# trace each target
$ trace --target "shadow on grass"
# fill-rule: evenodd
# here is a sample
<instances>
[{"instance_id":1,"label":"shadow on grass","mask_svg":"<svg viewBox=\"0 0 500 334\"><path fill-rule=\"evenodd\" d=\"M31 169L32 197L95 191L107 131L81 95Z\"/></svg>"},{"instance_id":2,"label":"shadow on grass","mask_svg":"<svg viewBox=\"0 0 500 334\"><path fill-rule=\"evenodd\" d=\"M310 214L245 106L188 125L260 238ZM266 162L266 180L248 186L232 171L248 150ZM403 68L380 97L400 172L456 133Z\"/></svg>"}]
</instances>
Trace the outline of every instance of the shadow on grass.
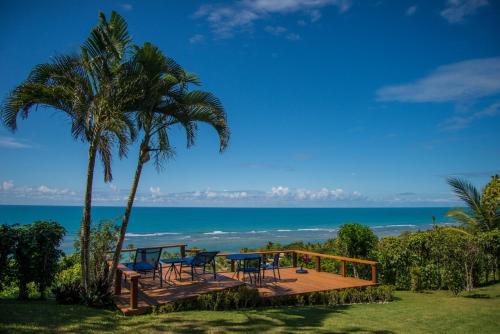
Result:
<instances>
[{"instance_id":1,"label":"shadow on grass","mask_svg":"<svg viewBox=\"0 0 500 334\"><path fill-rule=\"evenodd\" d=\"M482 299L490 299L491 297L491 296L487 294L477 293L473 293L475 294L470 294L462 296L465 298Z\"/></svg>"},{"instance_id":2,"label":"shadow on grass","mask_svg":"<svg viewBox=\"0 0 500 334\"><path fill-rule=\"evenodd\" d=\"M59 305L52 301L32 301L0 300L0 332L15 333L30 333L77 332L81 333L100 332L126 332L142 333L167 332L195 334L200 333L244 333L248 332L261 333L278 331L282 333L308 332L321 333L393 333L388 331L375 331L355 325L332 329L324 329L324 322L327 318L344 313L350 306L345 306L333 308L323 307L284 307L234 311L229 314L223 311L209 312L204 312L200 315L197 311L132 317L124 317L116 311L90 308L78 305Z\"/></svg>"}]
</instances>

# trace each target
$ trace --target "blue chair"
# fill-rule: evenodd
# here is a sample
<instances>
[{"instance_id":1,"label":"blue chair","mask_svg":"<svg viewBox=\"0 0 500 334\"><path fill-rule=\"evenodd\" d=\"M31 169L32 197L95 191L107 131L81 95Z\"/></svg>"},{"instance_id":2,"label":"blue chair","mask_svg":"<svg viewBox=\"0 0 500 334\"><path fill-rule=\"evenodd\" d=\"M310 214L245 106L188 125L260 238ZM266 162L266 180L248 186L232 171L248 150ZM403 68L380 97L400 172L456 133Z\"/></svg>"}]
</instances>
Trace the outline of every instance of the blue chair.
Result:
<instances>
[{"instance_id":1,"label":"blue chair","mask_svg":"<svg viewBox=\"0 0 500 334\"><path fill-rule=\"evenodd\" d=\"M280 253L278 252L279 253L274 253L273 257L273 261L270 263L266 263L262 265L262 276L264 279L265 275L265 270L272 270L273 272L274 281L277 281L276 275L276 271L278 274L278 278L281 279L279 268Z\"/></svg>"},{"instance_id":2,"label":"blue chair","mask_svg":"<svg viewBox=\"0 0 500 334\"><path fill-rule=\"evenodd\" d=\"M215 257L220 251L213 251L209 252L199 252L194 256L182 258L184 260L181 264L181 271L182 269L182 264L186 264L187 266L191 267L191 277L194 282L195 275L197 275L196 268L203 268L202 274L206 274L206 266L212 266L214 280L216 280L216 270Z\"/></svg>"},{"instance_id":3,"label":"blue chair","mask_svg":"<svg viewBox=\"0 0 500 334\"><path fill-rule=\"evenodd\" d=\"M128 263L124 263L125 266L132 270L137 272L142 275L143 274L152 273L153 280L158 276L160 283L160 287L162 287L162 266L159 260L162 252L162 247L156 247L154 248L137 248L135 253L134 262Z\"/></svg>"},{"instance_id":4,"label":"blue chair","mask_svg":"<svg viewBox=\"0 0 500 334\"><path fill-rule=\"evenodd\" d=\"M237 272L242 272L243 274L243 282L245 279L245 274L249 277L250 283L251 284L259 284L261 287L262 283L261 269L262 267L262 259L263 258L259 257L258 258L246 259L243 260L243 266L238 267ZM252 281L252 277L253 275L253 279Z\"/></svg>"}]
</instances>

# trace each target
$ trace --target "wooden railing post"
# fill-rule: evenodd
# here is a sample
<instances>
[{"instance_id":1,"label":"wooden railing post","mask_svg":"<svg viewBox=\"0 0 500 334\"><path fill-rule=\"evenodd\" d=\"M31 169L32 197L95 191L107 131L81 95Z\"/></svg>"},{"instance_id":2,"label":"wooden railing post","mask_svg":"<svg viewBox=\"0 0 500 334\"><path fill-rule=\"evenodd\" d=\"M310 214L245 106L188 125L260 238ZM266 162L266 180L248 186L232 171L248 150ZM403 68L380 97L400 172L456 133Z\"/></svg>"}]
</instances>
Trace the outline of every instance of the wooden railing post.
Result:
<instances>
[{"instance_id":1,"label":"wooden railing post","mask_svg":"<svg viewBox=\"0 0 500 334\"><path fill-rule=\"evenodd\" d=\"M377 282L377 271L376 264L372 264L371 267L371 279L372 283L376 284Z\"/></svg>"},{"instance_id":2,"label":"wooden railing post","mask_svg":"<svg viewBox=\"0 0 500 334\"><path fill-rule=\"evenodd\" d=\"M292 267L297 267L297 254L298 253L294 252L292 254Z\"/></svg>"},{"instance_id":3,"label":"wooden railing post","mask_svg":"<svg viewBox=\"0 0 500 334\"><path fill-rule=\"evenodd\" d=\"M316 259L316 271L319 272L321 271L321 257L317 256Z\"/></svg>"},{"instance_id":4,"label":"wooden railing post","mask_svg":"<svg viewBox=\"0 0 500 334\"><path fill-rule=\"evenodd\" d=\"M131 281L130 288L130 308L133 309L137 309L138 307L138 282L139 276L132 276L130 280Z\"/></svg>"},{"instance_id":5,"label":"wooden railing post","mask_svg":"<svg viewBox=\"0 0 500 334\"><path fill-rule=\"evenodd\" d=\"M121 287L122 275L122 271L119 269L117 269L116 272L115 282L114 289L114 294L116 295L120 295L121 293Z\"/></svg>"},{"instance_id":6,"label":"wooden railing post","mask_svg":"<svg viewBox=\"0 0 500 334\"><path fill-rule=\"evenodd\" d=\"M183 259L186 255L186 250L185 246L187 245L181 245L180 248L180 254Z\"/></svg>"},{"instance_id":7,"label":"wooden railing post","mask_svg":"<svg viewBox=\"0 0 500 334\"><path fill-rule=\"evenodd\" d=\"M343 260L341 262L341 275L344 277L346 277L346 262L347 261Z\"/></svg>"},{"instance_id":8,"label":"wooden railing post","mask_svg":"<svg viewBox=\"0 0 500 334\"><path fill-rule=\"evenodd\" d=\"M231 272L235 272L235 260L231 260Z\"/></svg>"}]
</instances>

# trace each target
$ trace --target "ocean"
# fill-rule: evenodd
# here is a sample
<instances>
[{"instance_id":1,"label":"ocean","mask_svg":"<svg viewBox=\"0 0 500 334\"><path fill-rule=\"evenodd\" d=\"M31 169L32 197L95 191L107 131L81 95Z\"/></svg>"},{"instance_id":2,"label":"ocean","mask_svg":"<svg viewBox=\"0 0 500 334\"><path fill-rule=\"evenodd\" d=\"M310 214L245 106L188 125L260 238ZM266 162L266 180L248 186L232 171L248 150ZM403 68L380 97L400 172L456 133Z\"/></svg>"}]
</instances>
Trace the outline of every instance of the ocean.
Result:
<instances>
[{"instance_id":1,"label":"ocean","mask_svg":"<svg viewBox=\"0 0 500 334\"><path fill-rule=\"evenodd\" d=\"M174 243L184 243L190 246L223 251L238 251L244 247L253 248L265 245L269 241L285 244L296 241L313 242L323 241L336 236L339 226L345 223L354 222L367 225L379 236L398 235L404 231L412 231L428 229L432 226L432 217L436 216L436 224L448 224L453 223L445 215L449 208L436 207L428 208L168 208L134 207L124 245L150 246ZM73 249L73 242L77 238L82 211L82 207L70 206L16 206L0 205L0 224L24 224L39 220L50 220L57 221L65 227L67 232L62 248L66 253ZM93 223L103 220L115 220L118 225L124 209L120 207L93 207L92 218Z\"/></svg>"}]
</instances>

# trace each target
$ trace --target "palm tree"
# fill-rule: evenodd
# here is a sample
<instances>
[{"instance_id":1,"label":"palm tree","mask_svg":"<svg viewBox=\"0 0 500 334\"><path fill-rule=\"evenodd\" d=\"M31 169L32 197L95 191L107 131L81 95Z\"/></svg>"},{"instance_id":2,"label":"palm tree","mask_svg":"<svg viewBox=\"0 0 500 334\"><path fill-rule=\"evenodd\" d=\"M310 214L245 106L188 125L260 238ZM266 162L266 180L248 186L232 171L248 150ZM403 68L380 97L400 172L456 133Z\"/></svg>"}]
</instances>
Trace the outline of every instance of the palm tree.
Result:
<instances>
[{"instance_id":1,"label":"palm tree","mask_svg":"<svg viewBox=\"0 0 500 334\"><path fill-rule=\"evenodd\" d=\"M157 170L160 171L165 160L172 156L173 150L169 142L168 131L172 126L179 124L186 130L188 148L194 144L198 122L206 123L217 131L220 143L220 153L226 148L229 140L229 130L224 110L219 100L210 93L198 90L188 91L189 84L199 84L197 77L187 73L173 60L163 55L158 48L146 42L142 47L135 47L134 60L141 67L144 92L144 99L140 102L136 116L137 128L141 130L142 136L136 170L133 180L123 218L117 245L114 253L112 266L108 276L109 282L113 280L119 260L131 212L142 171L144 165L153 157Z\"/></svg>"},{"instance_id":2,"label":"palm tree","mask_svg":"<svg viewBox=\"0 0 500 334\"><path fill-rule=\"evenodd\" d=\"M466 203L468 210L456 209L448 211L447 216L452 217L464 226L474 231L489 231L496 228L500 228L499 200L500 196L499 190L500 188L500 181L498 176L493 176L491 181L485 187L481 193L471 182L458 178L452 177L447 179L448 184L450 185L457 196Z\"/></svg>"},{"instance_id":3,"label":"palm tree","mask_svg":"<svg viewBox=\"0 0 500 334\"><path fill-rule=\"evenodd\" d=\"M104 167L104 181L112 181L111 162L113 145L118 142L120 158L126 154L127 146L136 134L131 117L125 112L140 96L141 91L137 89L133 63L124 61L124 56L130 42L126 23L120 15L112 11L109 22L101 12L99 24L92 30L88 39L81 48L81 55L55 57L52 62L35 66L26 80L16 87L7 99L2 110L2 118L5 125L13 131L17 130L17 117L27 118L30 112L41 107L49 107L64 112L71 120L71 133L74 139L79 139L88 143L88 155L86 183L80 237L82 277L83 287L87 289L89 282L89 251L92 193L94 171L96 156L100 156Z\"/></svg>"}]
</instances>

